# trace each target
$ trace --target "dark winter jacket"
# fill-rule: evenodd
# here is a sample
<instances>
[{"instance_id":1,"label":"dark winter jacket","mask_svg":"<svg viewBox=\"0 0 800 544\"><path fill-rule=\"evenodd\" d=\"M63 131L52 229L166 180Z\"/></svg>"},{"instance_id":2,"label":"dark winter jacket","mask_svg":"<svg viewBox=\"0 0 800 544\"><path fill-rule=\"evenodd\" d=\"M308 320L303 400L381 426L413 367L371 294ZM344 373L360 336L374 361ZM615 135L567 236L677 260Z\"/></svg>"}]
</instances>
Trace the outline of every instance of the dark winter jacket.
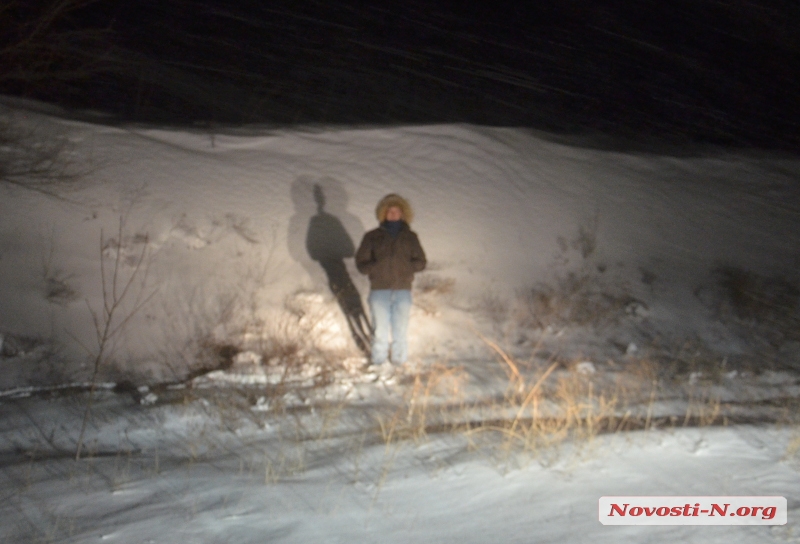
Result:
<instances>
[{"instance_id":1,"label":"dark winter jacket","mask_svg":"<svg viewBox=\"0 0 800 544\"><path fill-rule=\"evenodd\" d=\"M426 265L426 258L417 236L404 221L400 232L393 238L383 226L366 233L355 255L356 266L361 273L369 275L371 290L390 289L396 290L405 289L410 289L415 273L423 270Z\"/></svg>"}]
</instances>

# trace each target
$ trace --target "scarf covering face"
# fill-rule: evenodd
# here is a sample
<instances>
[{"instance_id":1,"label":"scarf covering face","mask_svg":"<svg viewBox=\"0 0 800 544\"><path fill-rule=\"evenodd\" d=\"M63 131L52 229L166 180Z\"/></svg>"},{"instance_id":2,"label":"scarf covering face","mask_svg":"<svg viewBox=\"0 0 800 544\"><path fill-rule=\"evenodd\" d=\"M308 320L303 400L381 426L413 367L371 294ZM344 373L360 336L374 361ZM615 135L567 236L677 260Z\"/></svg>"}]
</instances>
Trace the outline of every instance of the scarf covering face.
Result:
<instances>
[{"instance_id":1,"label":"scarf covering face","mask_svg":"<svg viewBox=\"0 0 800 544\"><path fill-rule=\"evenodd\" d=\"M384 221L382 225L388 232L392 238L396 238L402 228L403 224L402 219L397 221Z\"/></svg>"}]
</instances>

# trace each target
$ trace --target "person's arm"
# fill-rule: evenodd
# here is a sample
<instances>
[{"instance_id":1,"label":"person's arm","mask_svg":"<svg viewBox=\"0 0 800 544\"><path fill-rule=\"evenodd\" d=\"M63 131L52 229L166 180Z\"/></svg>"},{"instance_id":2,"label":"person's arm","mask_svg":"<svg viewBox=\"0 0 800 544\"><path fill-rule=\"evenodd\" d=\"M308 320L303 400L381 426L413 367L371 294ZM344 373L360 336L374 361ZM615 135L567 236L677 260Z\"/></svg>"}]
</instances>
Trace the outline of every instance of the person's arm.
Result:
<instances>
[{"instance_id":1,"label":"person's arm","mask_svg":"<svg viewBox=\"0 0 800 544\"><path fill-rule=\"evenodd\" d=\"M355 255L355 261L358 271L363 274L368 275L375 265L375 259L371 241L371 240L368 234L363 237L363 238L359 247Z\"/></svg>"},{"instance_id":2,"label":"person's arm","mask_svg":"<svg viewBox=\"0 0 800 544\"><path fill-rule=\"evenodd\" d=\"M411 250L411 262L412 268L415 272L419 272L425 269L426 265L426 257L418 238L415 233L413 237L413 242Z\"/></svg>"}]
</instances>

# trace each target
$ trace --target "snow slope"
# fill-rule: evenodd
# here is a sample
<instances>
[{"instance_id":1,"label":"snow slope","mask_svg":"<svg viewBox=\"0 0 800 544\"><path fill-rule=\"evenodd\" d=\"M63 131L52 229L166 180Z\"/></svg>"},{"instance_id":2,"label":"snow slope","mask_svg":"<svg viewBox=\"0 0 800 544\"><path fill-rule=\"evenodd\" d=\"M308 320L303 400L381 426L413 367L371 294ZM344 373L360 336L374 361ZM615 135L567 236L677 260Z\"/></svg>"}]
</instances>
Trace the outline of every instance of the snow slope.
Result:
<instances>
[{"instance_id":1,"label":"snow slope","mask_svg":"<svg viewBox=\"0 0 800 544\"><path fill-rule=\"evenodd\" d=\"M89 345L93 333L85 300L98 309L100 302L99 238L115 239L120 218L125 220L123 251L132 265L148 240L149 289L158 289L157 297L129 326L121 364L148 365L167 328L200 326L190 323L234 296L257 300L257 314L299 289L326 290L323 272L304 250L309 220L317 213L312 187L319 184L326 198L325 211L341 220L354 245L374 223L373 208L379 197L394 190L408 196L417 211L416 228L431 261L428 275L455 280L454 306L467 307L488 294L508 300L514 293L580 264L580 255L563 251L582 227L596 238L594 260L615 285L625 285L628 295L647 302L657 326L704 332L708 313L694 294L715 265L731 265L762 274L788 274L797 270L798 200L792 190L799 171L797 160L726 154L680 157L600 151L553 142L524 130L447 126L321 130L307 129L220 134L140 128L113 128L30 115L26 121L68 140L69 160L85 170L85 189L70 193L72 203L11 191L2 201L2 299L6 307L0 327L9 333L54 338L75 357L76 340ZM73 295L56 301L46 299L47 274L68 285ZM367 286L346 258L352 277L363 294ZM417 355L431 348L425 338L419 338ZM650 286L642 282L643 269L651 275ZM187 331L169 331L173 339Z\"/></svg>"},{"instance_id":2,"label":"snow slope","mask_svg":"<svg viewBox=\"0 0 800 544\"><path fill-rule=\"evenodd\" d=\"M522 129L463 126L194 130L105 126L17 109L13 117L33 132L64 142L62 160L81 173L81 183L56 198L11 187L0 187L0 329L2 344L0 459L6 492L0 502L0 532L4 541L117 542L409 541L607 542L741 542L798 541L797 427L747 426L616 433L539 456L527 452L499 461L491 449L472 452L464 435L432 432L421 442L380 440L379 421L406 400L412 378L393 384L371 383L359 374L360 359L319 264L306 251L311 220L323 210L344 228L338 244L348 274L363 297L369 288L347 254L374 223L374 204L389 191L409 197L430 268L417 278L411 335L412 374L437 363L465 369L468 402L500 397L508 384L503 365L478 335L491 338L537 373L553 360L562 364L553 376L569 376L578 360L594 381L631 374L639 354L686 362L650 409L653 416L683 415L691 403L684 392L713 373L710 391L726 402L768 407L764 420L795 423L800 346L790 330L794 313L772 327L783 335L770 343L725 312L720 267L762 286L797 285L800 202L796 191L800 160L726 151L624 152L577 144ZM616 494L778 494L790 500L788 527L603 527L596 519L597 498ZM100 388L86 437L87 460L71 461L88 397L80 387L52 392L52 387L89 381L98 347L92 313L101 319L103 303L114 299L113 277L120 308L111 324L125 326L105 345L98 378L123 394ZM587 322L545 319L524 304L533 287L570 303L589 300ZM192 381L196 389L160 385L221 364L222 348L230 344L240 350L231 367ZM334 364L333 380L318 388L318 366ZM288 388L274 398L264 393L271 385Z\"/></svg>"}]
</instances>

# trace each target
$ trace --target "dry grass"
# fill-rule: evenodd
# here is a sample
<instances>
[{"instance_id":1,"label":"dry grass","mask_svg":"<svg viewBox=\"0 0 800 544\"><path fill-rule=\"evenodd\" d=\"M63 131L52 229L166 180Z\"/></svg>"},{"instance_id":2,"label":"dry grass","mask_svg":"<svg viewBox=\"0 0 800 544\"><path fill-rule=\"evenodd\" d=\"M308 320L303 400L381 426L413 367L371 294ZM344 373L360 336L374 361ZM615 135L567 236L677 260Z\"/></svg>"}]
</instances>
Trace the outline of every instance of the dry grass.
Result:
<instances>
[{"instance_id":1,"label":"dry grass","mask_svg":"<svg viewBox=\"0 0 800 544\"><path fill-rule=\"evenodd\" d=\"M405 389L401 405L388 415L378 414L377 421L382 440L388 446L397 442L410 440L418 444L424 440L431 429L440 430L446 428L457 429L459 424L457 408L463 409L465 400L464 392L467 376L462 367L452 367L439 363L435 363L420 373L413 376L413 380Z\"/></svg>"},{"instance_id":2,"label":"dry grass","mask_svg":"<svg viewBox=\"0 0 800 544\"><path fill-rule=\"evenodd\" d=\"M499 402L484 408L482 417L466 426L465 433L472 441L474 447L488 447L503 459L507 459L513 454L522 452L533 457L546 453L552 453L554 447L568 440L578 443L590 442L600 431L607 430L615 425L614 418L620 403L619 397L597 389L592 378L576 371L557 371L561 365L555 362L543 367L529 379L525 378L507 354L504 362L511 368L508 392Z\"/></svg>"},{"instance_id":3,"label":"dry grass","mask_svg":"<svg viewBox=\"0 0 800 544\"><path fill-rule=\"evenodd\" d=\"M582 365L550 360L537 366L519 362L489 339L482 338L495 352L508 377L507 390L499 397L466 401L467 374L461 369L438 365L425 375L417 376L407 389L404 404L389 415L379 416L379 431L387 448L405 440L419 444L431 434L444 433L466 437L471 448L489 452L497 461L504 462L521 453L527 458L551 459L567 441L579 451L600 434L683 426L702 427L726 423L723 406L711 385L691 384L683 393L684 412L665 416L655 410L667 391L659 378L657 365L648 359L630 361L624 372L611 376L586 372Z\"/></svg>"},{"instance_id":4,"label":"dry grass","mask_svg":"<svg viewBox=\"0 0 800 544\"><path fill-rule=\"evenodd\" d=\"M794 433L794 436L790 440L787 446L786 451L784 455L784 459L789 461L800 462L800 428L797 428Z\"/></svg>"}]
</instances>

